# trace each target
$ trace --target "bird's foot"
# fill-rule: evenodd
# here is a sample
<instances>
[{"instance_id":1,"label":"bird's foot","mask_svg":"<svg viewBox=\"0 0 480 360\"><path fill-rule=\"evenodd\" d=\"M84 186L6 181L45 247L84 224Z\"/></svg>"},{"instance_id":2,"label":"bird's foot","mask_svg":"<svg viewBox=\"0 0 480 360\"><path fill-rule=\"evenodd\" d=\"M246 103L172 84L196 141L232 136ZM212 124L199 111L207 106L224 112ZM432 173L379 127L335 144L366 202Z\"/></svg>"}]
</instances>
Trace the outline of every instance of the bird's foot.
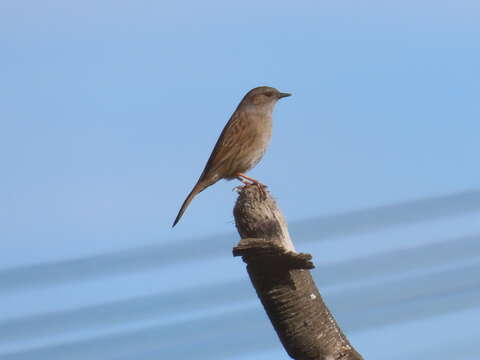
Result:
<instances>
[{"instance_id":1,"label":"bird's foot","mask_svg":"<svg viewBox=\"0 0 480 360\"><path fill-rule=\"evenodd\" d=\"M243 174L239 173L237 176L237 179L242 182L245 186L256 186L260 192L264 200L266 197L266 190L264 190L268 187L264 184L254 179ZM240 186L236 188L241 188L241 186Z\"/></svg>"}]
</instances>

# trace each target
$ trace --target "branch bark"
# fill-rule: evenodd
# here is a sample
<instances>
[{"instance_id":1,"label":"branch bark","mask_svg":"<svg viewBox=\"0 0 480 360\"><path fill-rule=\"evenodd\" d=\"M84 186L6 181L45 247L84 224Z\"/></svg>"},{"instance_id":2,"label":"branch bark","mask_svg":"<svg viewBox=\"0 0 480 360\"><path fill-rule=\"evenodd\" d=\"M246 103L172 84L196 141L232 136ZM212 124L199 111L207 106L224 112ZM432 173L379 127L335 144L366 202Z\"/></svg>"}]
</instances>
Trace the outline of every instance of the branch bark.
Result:
<instances>
[{"instance_id":1,"label":"branch bark","mask_svg":"<svg viewBox=\"0 0 480 360\"><path fill-rule=\"evenodd\" d=\"M309 254L296 253L284 217L268 192L261 191L257 186L241 187L234 210L235 224L242 239L233 250L234 256L241 256L247 265L248 274L280 340L290 357L297 360L363 360L361 356L352 346L339 327L323 300L308 270L314 267Z\"/></svg>"}]
</instances>

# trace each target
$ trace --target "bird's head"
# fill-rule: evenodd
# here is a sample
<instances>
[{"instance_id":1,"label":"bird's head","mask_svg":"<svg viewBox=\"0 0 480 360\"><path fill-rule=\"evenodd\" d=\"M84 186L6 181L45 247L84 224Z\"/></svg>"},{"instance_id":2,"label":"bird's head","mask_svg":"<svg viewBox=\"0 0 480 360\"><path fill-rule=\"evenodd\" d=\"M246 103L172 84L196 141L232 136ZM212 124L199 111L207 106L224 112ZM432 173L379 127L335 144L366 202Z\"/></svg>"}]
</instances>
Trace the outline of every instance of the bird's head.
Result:
<instances>
[{"instance_id":1,"label":"bird's head","mask_svg":"<svg viewBox=\"0 0 480 360\"><path fill-rule=\"evenodd\" d=\"M264 86L260 86L262 87L257 87L249 91L245 96L245 100L249 99L248 100L254 104L259 105L272 102L274 103L281 98L291 96L291 94L287 93L283 93L276 89L272 87Z\"/></svg>"},{"instance_id":2,"label":"bird's head","mask_svg":"<svg viewBox=\"0 0 480 360\"><path fill-rule=\"evenodd\" d=\"M262 87L257 87L249 91L242 100L241 105L256 108L257 111L263 109L267 111L272 111L274 106L279 99L290 96L292 95L288 93L283 93L276 89L272 87L264 86L260 86Z\"/></svg>"}]
</instances>

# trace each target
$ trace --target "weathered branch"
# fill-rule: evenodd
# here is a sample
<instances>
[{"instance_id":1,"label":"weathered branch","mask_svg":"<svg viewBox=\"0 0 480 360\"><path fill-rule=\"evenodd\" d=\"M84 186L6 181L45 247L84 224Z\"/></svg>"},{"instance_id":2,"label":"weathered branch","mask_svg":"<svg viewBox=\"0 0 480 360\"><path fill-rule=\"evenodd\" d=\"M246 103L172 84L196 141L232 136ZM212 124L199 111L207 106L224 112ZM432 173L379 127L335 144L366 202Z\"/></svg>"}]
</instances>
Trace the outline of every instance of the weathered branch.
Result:
<instances>
[{"instance_id":1,"label":"weathered branch","mask_svg":"<svg viewBox=\"0 0 480 360\"><path fill-rule=\"evenodd\" d=\"M284 218L273 199L256 186L241 187L234 211L234 215L237 228L242 239L233 251L234 256L241 256L247 264L247 270L253 285L286 351L294 360L362 360L361 356L350 344L323 301L308 269L312 269L311 255L296 253Z\"/></svg>"}]
</instances>

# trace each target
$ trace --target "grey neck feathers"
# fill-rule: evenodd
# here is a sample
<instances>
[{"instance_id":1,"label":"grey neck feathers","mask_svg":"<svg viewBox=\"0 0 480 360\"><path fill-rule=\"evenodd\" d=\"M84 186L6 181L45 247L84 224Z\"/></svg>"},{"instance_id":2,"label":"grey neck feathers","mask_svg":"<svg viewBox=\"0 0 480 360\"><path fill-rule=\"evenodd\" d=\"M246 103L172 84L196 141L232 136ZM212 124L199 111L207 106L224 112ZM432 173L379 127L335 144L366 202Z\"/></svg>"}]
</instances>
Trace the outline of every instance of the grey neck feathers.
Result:
<instances>
[{"instance_id":1,"label":"grey neck feathers","mask_svg":"<svg viewBox=\"0 0 480 360\"><path fill-rule=\"evenodd\" d=\"M243 110L246 112L257 115L269 116L270 118L272 115L273 109L275 105L276 101L271 101L273 102L270 102L258 105L250 104L246 105Z\"/></svg>"}]
</instances>

